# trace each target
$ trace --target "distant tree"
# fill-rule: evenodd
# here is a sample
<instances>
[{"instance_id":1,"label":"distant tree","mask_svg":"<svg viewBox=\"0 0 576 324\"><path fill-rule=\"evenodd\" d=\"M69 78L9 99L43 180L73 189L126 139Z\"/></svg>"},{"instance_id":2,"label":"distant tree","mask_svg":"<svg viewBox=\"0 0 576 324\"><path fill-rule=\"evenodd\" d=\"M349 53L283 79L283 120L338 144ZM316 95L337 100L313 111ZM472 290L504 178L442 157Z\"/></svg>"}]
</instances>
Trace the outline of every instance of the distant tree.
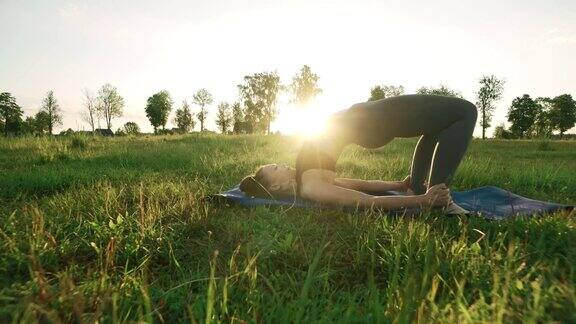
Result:
<instances>
[{"instance_id":1,"label":"distant tree","mask_svg":"<svg viewBox=\"0 0 576 324\"><path fill-rule=\"evenodd\" d=\"M96 122L99 117L97 108L97 100L94 96L88 89L83 89L84 100L83 105L85 110L82 115L83 120L87 122L90 125L92 132L96 129Z\"/></svg>"},{"instance_id":2,"label":"distant tree","mask_svg":"<svg viewBox=\"0 0 576 324\"><path fill-rule=\"evenodd\" d=\"M370 97L367 101L373 101L382 99L390 97L399 96L403 94L404 94L404 88L402 85L398 86L390 85L391 86L385 85L376 85L371 89L370 93Z\"/></svg>"},{"instance_id":3,"label":"distant tree","mask_svg":"<svg viewBox=\"0 0 576 324\"><path fill-rule=\"evenodd\" d=\"M245 132L242 127L244 122L244 114L241 106L239 102L235 102L232 106L232 119L233 131L235 134L239 134Z\"/></svg>"},{"instance_id":4,"label":"distant tree","mask_svg":"<svg viewBox=\"0 0 576 324\"><path fill-rule=\"evenodd\" d=\"M213 103L213 97L207 89L202 88L196 92L193 96L193 103L200 106L200 111L197 115L197 117L200 122L200 130L204 132L204 124L207 118L208 113L205 107Z\"/></svg>"},{"instance_id":5,"label":"distant tree","mask_svg":"<svg viewBox=\"0 0 576 324\"><path fill-rule=\"evenodd\" d=\"M377 85L370 89L370 96L368 100L369 101L374 101L378 100L383 99L386 97L383 87L379 85Z\"/></svg>"},{"instance_id":6,"label":"distant tree","mask_svg":"<svg viewBox=\"0 0 576 324\"><path fill-rule=\"evenodd\" d=\"M539 109L538 105L528 94L524 94L522 97L518 97L514 99L510 108L509 109L507 117L508 117L508 121L512 123L510 130L515 137L522 138L526 136L529 130L533 125L535 121Z\"/></svg>"},{"instance_id":7,"label":"distant tree","mask_svg":"<svg viewBox=\"0 0 576 324\"><path fill-rule=\"evenodd\" d=\"M513 137L512 133L510 131L506 130L504 123L501 124L495 127L494 132L494 138L499 139L512 139Z\"/></svg>"},{"instance_id":8,"label":"distant tree","mask_svg":"<svg viewBox=\"0 0 576 324\"><path fill-rule=\"evenodd\" d=\"M48 121L48 133L52 135L54 127L58 125L62 125L62 111L54 95L54 91L49 91L43 101L42 105L41 110L47 113Z\"/></svg>"},{"instance_id":9,"label":"distant tree","mask_svg":"<svg viewBox=\"0 0 576 324\"><path fill-rule=\"evenodd\" d=\"M25 120L23 122L21 128L21 134L36 134L36 121L34 117L32 116L27 116Z\"/></svg>"},{"instance_id":10,"label":"distant tree","mask_svg":"<svg viewBox=\"0 0 576 324\"><path fill-rule=\"evenodd\" d=\"M24 134L41 135L47 133L49 128L49 116L45 111L41 110L42 111L37 112L35 116L29 116L22 122L21 133Z\"/></svg>"},{"instance_id":11,"label":"distant tree","mask_svg":"<svg viewBox=\"0 0 576 324\"><path fill-rule=\"evenodd\" d=\"M435 95L453 97L462 98L462 95L457 91L450 89L446 86L444 85L440 85L440 86L436 88L432 87L422 87L417 90L416 93L419 94Z\"/></svg>"},{"instance_id":12,"label":"distant tree","mask_svg":"<svg viewBox=\"0 0 576 324\"><path fill-rule=\"evenodd\" d=\"M221 102L218 106L218 109L216 119L216 123L220 130L222 134L226 134L228 132L232 125L232 120L231 109L229 104L225 102Z\"/></svg>"},{"instance_id":13,"label":"distant tree","mask_svg":"<svg viewBox=\"0 0 576 324\"><path fill-rule=\"evenodd\" d=\"M180 109L176 110L176 115L174 121L177 126L181 132L187 133L191 131L195 126L195 122L189 106L186 100L184 100Z\"/></svg>"},{"instance_id":14,"label":"distant tree","mask_svg":"<svg viewBox=\"0 0 576 324\"><path fill-rule=\"evenodd\" d=\"M99 114L103 117L106 122L107 129L111 130L112 126L112 120L113 118L122 116L123 112L124 103L124 99L120 96L116 88L108 83L103 85L98 92L97 103L97 110Z\"/></svg>"},{"instance_id":15,"label":"distant tree","mask_svg":"<svg viewBox=\"0 0 576 324\"><path fill-rule=\"evenodd\" d=\"M157 129L160 125L164 129L168 119L168 116L172 108L173 103L169 94L167 90L163 90L148 98L147 105L145 109L147 117L154 128L154 133L157 133Z\"/></svg>"},{"instance_id":16,"label":"distant tree","mask_svg":"<svg viewBox=\"0 0 576 324\"><path fill-rule=\"evenodd\" d=\"M270 125L277 115L276 103L279 92L284 89L280 82L280 78L276 72L263 72L250 75L244 77L244 84L238 85L239 91L244 104L245 110L244 112L245 122L249 124L252 129L270 134Z\"/></svg>"},{"instance_id":17,"label":"distant tree","mask_svg":"<svg viewBox=\"0 0 576 324\"><path fill-rule=\"evenodd\" d=\"M564 132L575 126L576 120L576 103L570 94L563 94L552 99L551 102L552 104L550 109L549 114L550 125L552 129L560 132L560 138L564 137L563 136Z\"/></svg>"},{"instance_id":18,"label":"distant tree","mask_svg":"<svg viewBox=\"0 0 576 324\"><path fill-rule=\"evenodd\" d=\"M138 135L140 132L139 126L134 122L126 122L124 125L123 129L122 129L125 134L130 135Z\"/></svg>"},{"instance_id":19,"label":"distant tree","mask_svg":"<svg viewBox=\"0 0 576 324\"><path fill-rule=\"evenodd\" d=\"M476 94L477 98L476 104L481 113L480 124L482 128L482 139L486 139L486 129L490 127L493 114L495 109L494 102L501 99L503 90L504 81L497 78L493 75L488 76L484 75L480 80L480 88Z\"/></svg>"},{"instance_id":20,"label":"distant tree","mask_svg":"<svg viewBox=\"0 0 576 324\"><path fill-rule=\"evenodd\" d=\"M75 134L73 133L75 133L73 129L69 128L66 130L64 130L59 133L59 135L66 136L70 136Z\"/></svg>"},{"instance_id":21,"label":"distant tree","mask_svg":"<svg viewBox=\"0 0 576 324\"><path fill-rule=\"evenodd\" d=\"M123 127L119 128L118 128L114 134L116 136L125 136L127 135Z\"/></svg>"},{"instance_id":22,"label":"distant tree","mask_svg":"<svg viewBox=\"0 0 576 324\"><path fill-rule=\"evenodd\" d=\"M0 130L3 132L5 136L12 134L16 135L20 133L22 125L22 120L23 112L20 106L16 103L16 99L8 92L0 93Z\"/></svg>"},{"instance_id":23,"label":"distant tree","mask_svg":"<svg viewBox=\"0 0 576 324\"><path fill-rule=\"evenodd\" d=\"M552 129L550 121L550 112L552 104L552 99L545 97L540 97L535 100L537 104L537 111L534 123L528 132L532 137L540 138L545 137L550 137L552 134Z\"/></svg>"},{"instance_id":24,"label":"distant tree","mask_svg":"<svg viewBox=\"0 0 576 324\"><path fill-rule=\"evenodd\" d=\"M40 110L34 117L35 121L35 132L39 134L44 134L48 132L49 132L50 126L50 118L49 114L45 111L44 110Z\"/></svg>"},{"instance_id":25,"label":"distant tree","mask_svg":"<svg viewBox=\"0 0 576 324\"><path fill-rule=\"evenodd\" d=\"M317 85L319 78L319 76L311 71L311 69L308 65L304 65L301 69L299 73L294 76L290 88L292 95L291 103L292 102L299 106L303 107L305 106L318 95L322 93L322 90Z\"/></svg>"}]
</instances>

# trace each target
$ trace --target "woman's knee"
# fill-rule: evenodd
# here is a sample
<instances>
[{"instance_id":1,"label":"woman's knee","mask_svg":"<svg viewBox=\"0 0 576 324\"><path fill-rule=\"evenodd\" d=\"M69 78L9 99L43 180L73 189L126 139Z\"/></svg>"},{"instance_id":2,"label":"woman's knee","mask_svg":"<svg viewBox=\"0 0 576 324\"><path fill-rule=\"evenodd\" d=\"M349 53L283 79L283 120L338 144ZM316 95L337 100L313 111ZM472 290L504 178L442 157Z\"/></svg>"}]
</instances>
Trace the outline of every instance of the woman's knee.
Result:
<instances>
[{"instance_id":1,"label":"woman's knee","mask_svg":"<svg viewBox=\"0 0 576 324\"><path fill-rule=\"evenodd\" d=\"M469 120L473 121L475 123L478 114L477 107L472 103L466 100L463 100L462 106L462 110L464 113L464 117Z\"/></svg>"}]
</instances>

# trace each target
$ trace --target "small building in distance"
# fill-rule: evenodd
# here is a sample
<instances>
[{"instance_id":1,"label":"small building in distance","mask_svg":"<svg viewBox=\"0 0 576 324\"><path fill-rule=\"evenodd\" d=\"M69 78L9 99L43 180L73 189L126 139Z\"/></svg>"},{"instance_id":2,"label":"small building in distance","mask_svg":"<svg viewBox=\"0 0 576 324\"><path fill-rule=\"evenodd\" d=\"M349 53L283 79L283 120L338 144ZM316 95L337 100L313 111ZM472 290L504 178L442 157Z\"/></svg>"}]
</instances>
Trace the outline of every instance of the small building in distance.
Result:
<instances>
[{"instance_id":1,"label":"small building in distance","mask_svg":"<svg viewBox=\"0 0 576 324\"><path fill-rule=\"evenodd\" d=\"M95 135L106 136L114 136L114 134L112 130L110 129L95 129L94 133Z\"/></svg>"},{"instance_id":2,"label":"small building in distance","mask_svg":"<svg viewBox=\"0 0 576 324\"><path fill-rule=\"evenodd\" d=\"M81 130L74 132L75 134L88 136L89 135L109 136L114 136L114 132L112 130L108 129L95 129L94 132L90 131Z\"/></svg>"}]
</instances>

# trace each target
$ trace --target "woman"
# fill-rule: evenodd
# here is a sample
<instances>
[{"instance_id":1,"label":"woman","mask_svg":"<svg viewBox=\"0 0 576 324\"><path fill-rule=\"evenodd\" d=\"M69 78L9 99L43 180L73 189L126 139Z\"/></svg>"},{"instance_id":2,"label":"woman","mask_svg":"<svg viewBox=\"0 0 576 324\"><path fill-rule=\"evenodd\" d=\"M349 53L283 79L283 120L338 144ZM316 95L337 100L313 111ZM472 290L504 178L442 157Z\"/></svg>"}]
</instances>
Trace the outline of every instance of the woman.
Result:
<instances>
[{"instance_id":1,"label":"woman","mask_svg":"<svg viewBox=\"0 0 576 324\"><path fill-rule=\"evenodd\" d=\"M429 207L446 206L447 213L467 213L451 200L448 187L471 139L477 116L477 109L471 102L458 98L430 95L406 95L357 104L332 116L328 123L328 128L324 136L305 142L298 155L295 170L288 167L271 164L260 167L255 174L245 177L240 184L240 189L249 195L275 198L296 195L316 202L349 206L375 207L387 210L417 207L422 208ZM420 137L413 156L410 175L403 181L386 181L337 178L335 172L335 164L345 146L353 143L369 149L381 147L397 137L416 137ZM388 190L404 191L409 194L405 196L374 196L365 192L381 192Z\"/></svg>"}]
</instances>

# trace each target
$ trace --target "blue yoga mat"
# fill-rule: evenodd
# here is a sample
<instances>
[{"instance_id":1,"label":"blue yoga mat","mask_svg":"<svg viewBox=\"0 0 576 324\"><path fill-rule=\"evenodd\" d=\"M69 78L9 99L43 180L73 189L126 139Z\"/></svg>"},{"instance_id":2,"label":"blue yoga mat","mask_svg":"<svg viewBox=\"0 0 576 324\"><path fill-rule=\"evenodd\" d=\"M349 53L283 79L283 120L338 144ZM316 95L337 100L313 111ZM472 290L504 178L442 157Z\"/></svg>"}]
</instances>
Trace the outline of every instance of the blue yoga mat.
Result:
<instances>
[{"instance_id":1,"label":"blue yoga mat","mask_svg":"<svg viewBox=\"0 0 576 324\"><path fill-rule=\"evenodd\" d=\"M485 186L470 190L459 192L452 192L452 196L455 202L462 207L479 216L489 219L499 220L509 218L513 216L519 216L540 215L562 210L573 210L574 206L565 205L535 200L520 196L509 191L493 186ZM296 197L291 197L278 200L260 198L248 197L240 190L237 185L229 190L215 195L235 203L249 207L263 205L279 205L306 208L325 208L330 206L322 205ZM421 211L417 209L408 209L404 210L388 212L389 214L396 215L416 214ZM389 191L378 195L403 195L399 192Z\"/></svg>"}]
</instances>

